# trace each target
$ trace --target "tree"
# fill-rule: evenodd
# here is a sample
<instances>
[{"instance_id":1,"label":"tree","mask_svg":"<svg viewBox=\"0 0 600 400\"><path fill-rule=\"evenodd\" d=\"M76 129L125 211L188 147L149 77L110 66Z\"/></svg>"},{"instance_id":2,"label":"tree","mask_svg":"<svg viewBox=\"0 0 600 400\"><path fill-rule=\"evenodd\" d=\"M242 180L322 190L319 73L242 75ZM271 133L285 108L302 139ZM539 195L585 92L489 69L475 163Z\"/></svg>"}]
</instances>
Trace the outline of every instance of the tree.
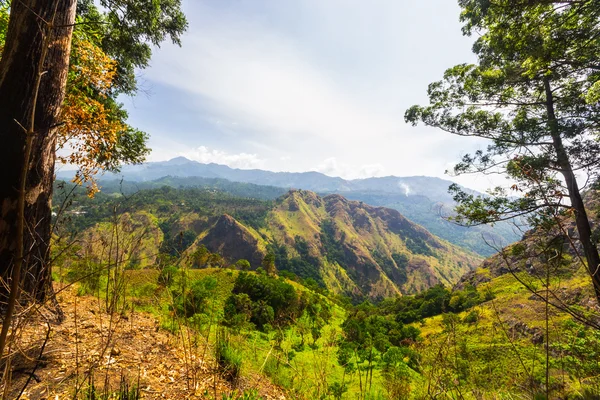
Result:
<instances>
[{"instance_id":1,"label":"tree","mask_svg":"<svg viewBox=\"0 0 600 400\"><path fill-rule=\"evenodd\" d=\"M117 62L115 77L108 96L114 99L118 93L133 93L135 89L134 68L147 66L151 54L150 45L157 45L169 35L176 43L179 35L187 24L180 10L180 0L103 0L99 3L108 10L105 14L94 12L93 1L58 0L53 2L37 0L20 0L12 3L0 63L0 139L3 145L0 149L0 196L2 203L0 214L0 273L3 283L0 287L0 302L9 302L9 294L16 296L18 287L32 299L44 300L49 290L50 268L47 262L51 233L51 201L57 140L63 122L60 118L68 77L73 28L76 20L76 8L80 6L80 14L94 17L101 30L100 48ZM0 0L0 4L5 8L7 1ZM106 154L99 152L99 161ZM96 93L96 99L103 97Z\"/></svg>"},{"instance_id":2,"label":"tree","mask_svg":"<svg viewBox=\"0 0 600 400\"><path fill-rule=\"evenodd\" d=\"M271 252L270 252L263 258L262 265L262 266L267 274L267 275L272 276L277 274L277 271L275 263L275 254Z\"/></svg>"},{"instance_id":3,"label":"tree","mask_svg":"<svg viewBox=\"0 0 600 400\"><path fill-rule=\"evenodd\" d=\"M249 261L245 259L241 259L237 261L236 260L235 267L238 269L243 271L247 271L251 269L251 265Z\"/></svg>"},{"instance_id":4,"label":"tree","mask_svg":"<svg viewBox=\"0 0 600 400\"><path fill-rule=\"evenodd\" d=\"M600 104L592 93L600 84L600 28L598 24L600 9L595 1L585 0L557 5L547 1L528 2L513 0L461 0L463 30L468 36L476 31L480 34L473 47L479 63L458 65L445 71L443 80L429 85L428 93L430 102L428 106L412 106L405 114L406 121L415 124L422 122L457 135L488 139L488 148L465 156L454 168L455 174L474 173L503 173L515 183L508 188L497 187L487 196L475 196L464 192L457 186L450 187L458 204L456 221L466 224L492 223L526 215L530 223L537 225L549 221L557 209L573 215L597 299L600 301L600 259L582 198L577 176L596 177L600 164L600 146L598 142Z\"/></svg>"},{"instance_id":5,"label":"tree","mask_svg":"<svg viewBox=\"0 0 600 400\"><path fill-rule=\"evenodd\" d=\"M89 25L89 21L79 16L73 35L73 40L65 99L60 116L61 123L57 137L57 149L63 150L56 156L60 163L73 165L79 168L74 180L80 184L87 182L90 196L98 190L94 176L101 171L118 171L121 164L142 162L149 151L146 145L147 135L127 124L127 113L116 100L119 93L116 83L118 66L116 61L102 50L101 45L102 33L96 28L96 24Z\"/></svg>"},{"instance_id":6,"label":"tree","mask_svg":"<svg viewBox=\"0 0 600 400\"><path fill-rule=\"evenodd\" d=\"M21 288L35 298L43 300L49 280L49 269L46 265L50 236L50 203L55 155L54 150L59 112L64 97L76 4L74 0L51 2L24 0L11 5L5 44L0 62L0 137L3 145L0 151L0 168L3 172L0 182L0 196L3 204L0 213L0 272L5 284L10 284L13 271L22 281ZM3 285L0 289L1 301L7 302L8 290Z\"/></svg>"}]
</instances>

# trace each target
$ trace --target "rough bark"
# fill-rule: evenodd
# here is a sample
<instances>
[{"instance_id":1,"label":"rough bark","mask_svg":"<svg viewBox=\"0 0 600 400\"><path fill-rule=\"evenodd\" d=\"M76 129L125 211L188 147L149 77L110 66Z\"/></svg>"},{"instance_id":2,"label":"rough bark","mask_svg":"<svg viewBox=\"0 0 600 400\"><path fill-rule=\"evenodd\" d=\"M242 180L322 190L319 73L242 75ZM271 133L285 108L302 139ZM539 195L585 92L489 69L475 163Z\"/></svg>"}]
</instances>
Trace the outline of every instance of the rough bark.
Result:
<instances>
[{"instance_id":1,"label":"rough bark","mask_svg":"<svg viewBox=\"0 0 600 400\"><path fill-rule=\"evenodd\" d=\"M592 230L574 172L567 153L562 142L558 121L556 117L554 103L554 98L549 78L544 79L547 114L550 132L553 140L553 146L557 156L557 162L564 178L572 208L574 209L577 230L587 264L587 268L592 281L598 303L600 304L600 256L597 248L592 241Z\"/></svg>"},{"instance_id":2,"label":"rough bark","mask_svg":"<svg viewBox=\"0 0 600 400\"><path fill-rule=\"evenodd\" d=\"M21 183L21 171L26 167L25 204L24 217L25 225L23 241L24 245L23 269L21 275L21 291L27 298L44 301L50 289L49 247L51 235L51 198L54 175L55 145L59 112L64 98L71 44L72 26L75 20L76 0L20 0L12 2L8 31L0 66L0 274L4 284L0 288L0 302L6 301L17 251L18 223L17 208ZM28 161L25 155L26 131L30 126L34 127L31 145L31 155ZM42 73L39 90L36 83L38 75ZM35 114L32 122L33 109Z\"/></svg>"}]
</instances>

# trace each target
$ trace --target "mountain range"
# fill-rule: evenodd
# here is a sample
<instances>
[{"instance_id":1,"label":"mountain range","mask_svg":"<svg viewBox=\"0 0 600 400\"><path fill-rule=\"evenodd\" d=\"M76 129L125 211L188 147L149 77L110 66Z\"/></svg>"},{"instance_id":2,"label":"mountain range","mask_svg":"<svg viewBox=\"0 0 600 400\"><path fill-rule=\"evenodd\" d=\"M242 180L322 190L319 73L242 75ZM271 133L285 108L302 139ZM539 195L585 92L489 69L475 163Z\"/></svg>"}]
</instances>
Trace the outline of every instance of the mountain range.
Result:
<instances>
[{"instance_id":1,"label":"mountain range","mask_svg":"<svg viewBox=\"0 0 600 400\"><path fill-rule=\"evenodd\" d=\"M216 264L222 266L235 265L240 260L247 260L251 269L263 268L265 257L270 253L277 270L290 272L303 279L309 280L333 293L347 295L357 299L379 299L421 291L440 283L452 285L481 262L481 257L435 236L419 225L408 220L396 210L368 205L363 202L349 200L338 194L322 196L307 190L291 190L273 202L234 197L210 190L193 188L176 189L163 188L144 190L129 198L109 196L76 204L85 214L77 218L87 226L80 237L96 239L83 247L96 251L98 259L107 251L98 244L110 241L95 240L108 232L113 217L110 210L118 209L121 247L127 247L129 268L140 268L157 262L157 251L182 258L180 264L199 269ZM219 257L207 259L207 251Z\"/></svg>"},{"instance_id":2,"label":"mountain range","mask_svg":"<svg viewBox=\"0 0 600 400\"><path fill-rule=\"evenodd\" d=\"M454 207L454 201L447 189L453 182L438 178L422 176L399 177L393 176L348 180L337 177L331 177L318 172L275 172L256 169L236 169L214 163L203 164L180 156L169 161L153 162L130 166L124 166L119 174L108 173L100 178L101 185L115 190L115 186L128 187L129 191L163 186L182 187L213 187L233 194L263 199L274 199L291 189L299 189L310 190L323 195L338 193L349 199L361 201L374 206L382 206L398 210L407 218L421 225L434 234L452 243L470 250L487 257L496 252L496 248L504 246L521 238L521 232L510 223L500 223L493 227L488 226L466 227L460 226L448 221L446 217L450 216ZM59 171L56 177L66 179L72 178L72 171ZM241 183L246 185L235 185Z\"/></svg>"}]
</instances>

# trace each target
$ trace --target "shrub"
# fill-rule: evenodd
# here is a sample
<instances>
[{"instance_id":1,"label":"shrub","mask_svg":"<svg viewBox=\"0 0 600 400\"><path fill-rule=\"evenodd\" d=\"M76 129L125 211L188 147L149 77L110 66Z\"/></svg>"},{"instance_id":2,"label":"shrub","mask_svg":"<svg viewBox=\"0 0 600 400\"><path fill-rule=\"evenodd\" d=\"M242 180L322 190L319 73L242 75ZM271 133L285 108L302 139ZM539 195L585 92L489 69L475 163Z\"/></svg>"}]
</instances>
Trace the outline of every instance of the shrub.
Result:
<instances>
[{"instance_id":1,"label":"shrub","mask_svg":"<svg viewBox=\"0 0 600 400\"><path fill-rule=\"evenodd\" d=\"M472 324L476 323L479 319L480 316L478 311L477 310L473 310L467 314L463 319L463 322L468 324Z\"/></svg>"},{"instance_id":2,"label":"shrub","mask_svg":"<svg viewBox=\"0 0 600 400\"><path fill-rule=\"evenodd\" d=\"M188 318L197 313L201 313L205 311L209 298L212 296L217 284L216 278L208 276L200 280L194 281L189 289L187 289L182 293L176 294L175 305L175 310L178 314Z\"/></svg>"},{"instance_id":3,"label":"shrub","mask_svg":"<svg viewBox=\"0 0 600 400\"><path fill-rule=\"evenodd\" d=\"M158 283L166 287L170 286L178 272L178 269L174 266L167 266L163 268L162 268L159 274L158 279Z\"/></svg>"},{"instance_id":4,"label":"shrub","mask_svg":"<svg viewBox=\"0 0 600 400\"><path fill-rule=\"evenodd\" d=\"M216 351L216 359L224 378L231 382L236 383L240 376L243 358L241 353L232 346L227 335L224 330L221 330L217 336Z\"/></svg>"}]
</instances>

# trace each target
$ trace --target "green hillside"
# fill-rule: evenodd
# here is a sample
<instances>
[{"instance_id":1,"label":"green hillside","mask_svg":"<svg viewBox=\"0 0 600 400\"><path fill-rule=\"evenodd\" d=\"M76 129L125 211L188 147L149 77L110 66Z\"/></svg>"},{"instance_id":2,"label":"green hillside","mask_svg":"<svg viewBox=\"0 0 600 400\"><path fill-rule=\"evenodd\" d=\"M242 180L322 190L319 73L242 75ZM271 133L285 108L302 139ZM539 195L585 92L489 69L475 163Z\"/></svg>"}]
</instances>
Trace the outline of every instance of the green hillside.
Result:
<instances>
[{"instance_id":1,"label":"green hillside","mask_svg":"<svg viewBox=\"0 0 600 400\"><path fill-rule=\"evenodd\" d=\"M509 222L499 223L492 227L487 225L467 227L456 224L446 219L453 214L455 204L447 189L452 182L430 177L391 177L349 181L341 186L312 187L311 180L303 180L293 185L291 181L287 186L281 182L275 186L264 184L239 182L222 178L196 176L164 176L157 179L149 180L101 180L102 194L122 194L129 196L141 190L158 189L166 186L178 189L191 188L214 190L238 197L274 200L283 195L292 188L308 189L316 192L323 196L336 193L352 200L362 201L370 205L396 209L404 216L422 226L435 235L459 246L483 256L493 255L496 251L496 247L501 247L520 239L522 233ZM169 173L183 173L183 169L175 171L164 171L165 175ZM339 178L324 178L336 182ZM185 163L196 164L186 159Z\"/></svg>"},{"instance_id":2,"label":"green hillside","mask_svg":"<svg viewBox=\"0 0 600 400\"><path fill-rule=\"evenodd\" d=\"M162 188L139 192L131 197L100 196L96 199L74 198L74 212L58 231L84 230L74 247L55 246L61 266L56 279L77 284L79 294L95 295L110 310L130 304L138 311L153 313L163 331L194 336L197 354L213 354L223 380L254 397L242 381L271 382L289 398L360 399L435 398L442 396L467 399L542 398L587 399L599 395L600 315L586 271L582 268L575 248L569 246L575 222L565 213L556 224L547 224L527 233L522 240L476 266L478 258L436 237L391 209L371 206L336 195L321 196L309 191L293 190L273 202L235 197L214 190ZM585 197L590 210L597 208L597 196L592 191Z\"/></svg>"},{"instance_id":3,"label":"green hillside","mask_svg":"<svg viewBox=\"0 0 600 400\"><path fill-rule=\"evenodd\" d=\"M67 230L93 232L98 229L98 224L113 220L115 212L135 215L139 213L150 216L162 233L153 244L152 252L172 256L185 255L183 262L190 266L203 267L208 262L197 254L205 249L222 257L224 265L232 264L242 259L248 260L252 269L260 268L266 255L271 254L277 269L297 275L300 279L309 279L332 293L347 295L357 299L368 298L375 299L421 291L439 283L451 285L480 262L480 258L432 235L420 226L412 223L395 210L371 206L336 195L321 197L310 191L291 191L273 202L248 198L235 197L212 189L176 189L166 186L159 189L143 190L131 195L103 195L94 200L79 196L72 201L74 211Z\"/></svg>"}]
</instances>

